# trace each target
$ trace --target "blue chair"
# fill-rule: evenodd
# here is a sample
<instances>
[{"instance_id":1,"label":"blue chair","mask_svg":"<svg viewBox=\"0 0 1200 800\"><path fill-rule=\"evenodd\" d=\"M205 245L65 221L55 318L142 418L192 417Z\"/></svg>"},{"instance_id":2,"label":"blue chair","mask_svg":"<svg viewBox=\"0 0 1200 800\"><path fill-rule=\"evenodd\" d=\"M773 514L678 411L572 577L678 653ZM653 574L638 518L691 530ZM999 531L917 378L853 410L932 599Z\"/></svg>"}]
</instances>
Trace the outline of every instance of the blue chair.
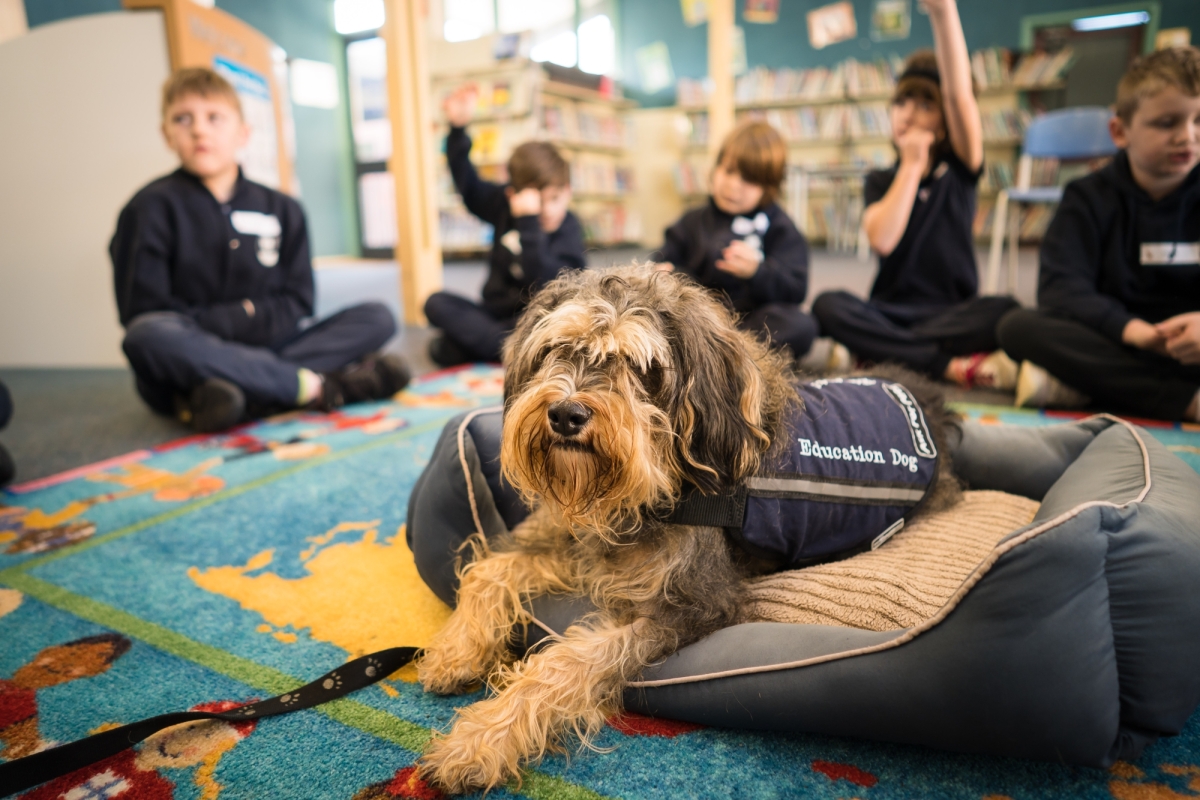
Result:
<instances>
[{"instance_id":1,"label":"blue chair","mask_svg":"<svg viewBox=\"0 0 1200 800\"><path fill-rule=\"evenodd\" d=\"M1017 285L1017 268L1020 210L1021 204L1050 204L1060 202L1063 192L1062 186L1030 187L1033 158L1055 158L1061 160L1082 160L1114 155L1118 151L1107 130L1112 111L1103 107L1076 107L1049 112L1034 119L1025 132L1017 173L1016 186L998 192L992 228L992 235L984 293L995 294L998 290L999 272L1004 243L1004 233L1007 226L1009 244L1008 292L1015 296Z\"/></svg>"}]
</instances>

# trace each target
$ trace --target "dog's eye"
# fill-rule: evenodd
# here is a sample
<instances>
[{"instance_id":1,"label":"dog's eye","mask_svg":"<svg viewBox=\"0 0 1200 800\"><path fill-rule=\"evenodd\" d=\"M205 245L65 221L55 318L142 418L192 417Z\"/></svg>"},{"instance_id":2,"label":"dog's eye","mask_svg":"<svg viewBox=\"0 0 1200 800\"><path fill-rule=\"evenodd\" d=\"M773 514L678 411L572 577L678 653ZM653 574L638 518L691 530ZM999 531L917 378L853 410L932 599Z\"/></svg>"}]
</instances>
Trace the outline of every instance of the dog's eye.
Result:
<instances>
[{"instance_id":1,"label":"dog's eye","mask_svg":"<svg viewBox=\"0 0 1200 800\"><path fill-rule=\"evenodd\" d=\"M658 395L662 388L664 374L662 368L658 365L654 363L646 372L638 374L644 388L648 395L653 396Z\"/></svg>"}]
</instances>

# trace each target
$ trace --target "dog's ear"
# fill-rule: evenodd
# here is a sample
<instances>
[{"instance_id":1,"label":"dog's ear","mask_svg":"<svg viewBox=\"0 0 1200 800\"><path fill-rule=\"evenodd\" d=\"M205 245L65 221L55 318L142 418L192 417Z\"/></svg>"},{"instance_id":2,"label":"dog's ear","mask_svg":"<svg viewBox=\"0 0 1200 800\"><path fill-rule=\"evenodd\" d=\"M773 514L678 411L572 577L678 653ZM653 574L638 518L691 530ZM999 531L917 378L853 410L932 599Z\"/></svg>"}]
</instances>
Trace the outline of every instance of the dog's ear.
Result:
<instances>
[{"instance_id":1,"label":"dog's ear","mask_svg":"<svg viewBox=\"0 0 1200 800\"><path fill-rule=\"evenodd\" d=\"M768 392L763 368L769 361L762 343L736 328L732 315L698 286L686 286L679 299L665 314L675 362L670 413L675 427L679 461L685 477L708 494L737 483L754 472L771 439L764 427L763 408Z\"/></svg>"}]
</instances>

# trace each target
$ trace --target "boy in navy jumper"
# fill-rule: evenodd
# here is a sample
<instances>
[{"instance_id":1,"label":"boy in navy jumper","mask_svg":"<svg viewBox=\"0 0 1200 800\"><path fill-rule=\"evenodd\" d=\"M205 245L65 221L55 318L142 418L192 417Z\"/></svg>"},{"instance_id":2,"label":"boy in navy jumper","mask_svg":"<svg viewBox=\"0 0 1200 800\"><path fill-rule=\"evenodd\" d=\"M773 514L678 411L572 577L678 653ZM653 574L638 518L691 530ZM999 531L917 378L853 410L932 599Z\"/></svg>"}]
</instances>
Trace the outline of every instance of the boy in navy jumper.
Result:
<instances>
[{"instance_id":1,"label":"boy in navy jumper","mask_svg":"<svg viewBox=\"0 0 1200 800\"><path fill-rule=\"evenodd\" d=\"M191 67L175 73L163 87L163 133L168 145L180 158L180 169L143 187L122 211L110 246L119 319L127 332L122 346L135 373L139 395L159 413L175 414L201 432L225 429L248 417L301 406L337 407L343 403L382 398L402 389L410 375L398 357L372 354L394 334L395 322L387 308L380 303L364 303L312 324L313 278L305 220L300 205L285 195L245 179L235 157L250 135L236 94L228 82L211 70Z\"/></svg>"},{"instance_id":2,"label":"boy in navy jumper","mask_svg":"<svg viewBox=\"0 0 1200 800\"><path fill-rule=\"evenodd\" d=\"M434 362L445 367L473 361L499 362L502 344L534 293L562 270L585 267L582 225L568 209L571 199L569 166L551 143L533 141L519 145L508 161L509 184L499 185L480 178L469 158L472 143L463 128L471 119L475 98L474 86L466 86L448 96L442 106L451 128L444 146L450 173L468 211L495 228L482 304L448 292L436 292L427 299L424 310L430 325L442 332L430 342L429 353Z\"/></svg>"},{"instance_id":3,"label":"boy in navy jumper","mask_svg":"<svg viewBox=\"0 0 1200 800\"><path fill-rule=\"evenodd\" d=\"M1121 150L1105 168L1069 184L1041 246L1037 311L1019 310L1002 319L998 333L1006 352L1021 364L1017 396L1018 405L1083 405L1089 400L1114 411L1152 418L1200 420L1200 138L1200 50L1190 47L1159 51L1136 60L1120 81L1109 133Z\"/></svg>"},{"instance_id":4,"label":"boy in navy jumper","mask_svg":"<svg viewBox=\"0 0 1200 800\"><path fill-rule=\"evenodd\" d=\"M824 293L814 301L813 311L825 333L842 343L862 359L875 362L894 361L931 376L960 384L1012 388L1017 369L998 348L994 327L1003 315L1018 305L1009 297L980 297L972 231L978 181L983 167L982 125L973 89L968 55L955 0L926 0L936 51L920 51L912 55L897 82L890 113L892 137L899 159L894 167L870 173L865 179L863 226L873 250L879 254L879 272L866 302L844 291Z\"/></svg>"},{"instance_id":5,"label":"boy in navy jumper","mask_svg":"<svg viewBox=\"0 0 1200 800\"><path fill-rule=\"evenodd\" d=\"M730 307L741 315L739 326L760 336L774 347L788 348L797 359L807 354L817 333L816 320L799 308L807 293L808 248L806 240L777 202L786 168L787 146L777 131L764 121L747 121L735 128L723 142L710 178L711 192L707 205L688 211L664 233L664 245L659 252L659 269L682 271L702 285L718 291Z\"/></svg>"}]
</instances>

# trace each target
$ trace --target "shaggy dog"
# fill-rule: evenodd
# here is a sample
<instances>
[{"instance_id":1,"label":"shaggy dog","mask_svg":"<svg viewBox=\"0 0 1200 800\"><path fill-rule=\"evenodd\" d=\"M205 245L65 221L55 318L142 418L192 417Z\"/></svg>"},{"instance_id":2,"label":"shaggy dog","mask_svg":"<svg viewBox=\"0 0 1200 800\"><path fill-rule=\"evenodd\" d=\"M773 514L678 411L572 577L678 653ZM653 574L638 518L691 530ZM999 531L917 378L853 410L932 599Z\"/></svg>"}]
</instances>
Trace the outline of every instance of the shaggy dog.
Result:
<instances>
[{"instance_id":1,"label":"shaggy dog","mask_svg":"<svg viewBox=\"0 0 1200 800\"><path fill-rule=\"evenodd\" d=\"M787 419L801 404L786 358L736 327L732 314L706 291L683 276L636 266L569 273L542 288L506 343L505 411L501 456L503 475L535 510L508 535L487 542L478 534L469 541L472 558L461 569L457 609L419 659L419 679L429 692L459 693L485 679L496 694L461 710L450 732L435 735L419 765L424 777L454 793L497 786L518 775L520 766L562 746L569 731L587 743L622 705L623 687L644 669L682 647L737 621L744 577L770 567L746 556L721 528L675 524L664 521L688 483L707 495L733 488L769 464L775 443L787 439ZM598 609L524 661L517 661L507 646L515 626L531 622L527 600L548 593L587 595ZM942 453L952 418L928 383L906 373L902 380L920 402ZM944 457L922 510L944 508L956 499L959 488Z\"/></svg>"}]
</instances>

